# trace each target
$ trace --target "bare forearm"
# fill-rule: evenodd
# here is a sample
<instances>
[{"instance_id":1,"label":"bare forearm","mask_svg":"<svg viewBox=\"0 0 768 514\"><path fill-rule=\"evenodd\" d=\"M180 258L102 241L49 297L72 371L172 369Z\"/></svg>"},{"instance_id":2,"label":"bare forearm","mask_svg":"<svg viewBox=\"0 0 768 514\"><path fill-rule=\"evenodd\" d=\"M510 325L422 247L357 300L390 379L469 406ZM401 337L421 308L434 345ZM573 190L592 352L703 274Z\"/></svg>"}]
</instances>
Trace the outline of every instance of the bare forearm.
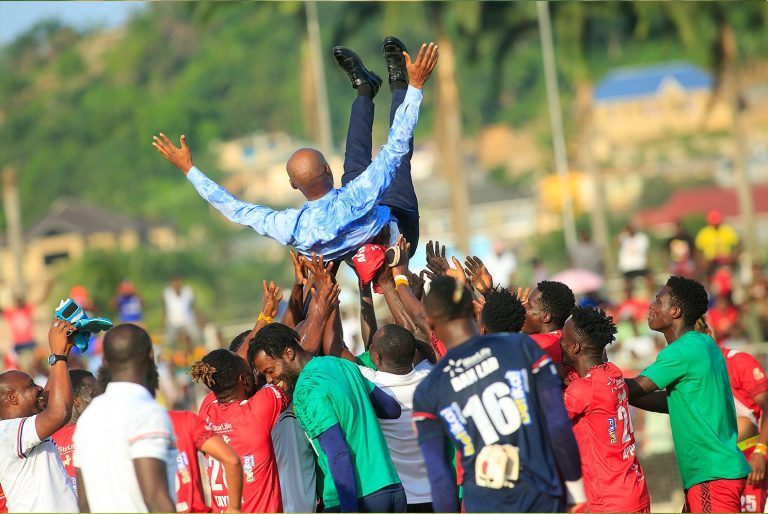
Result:
<instances>
[{"instance_id":1,"label":"bare forearm","mask_svg":"<svg viewBox=\"0 0 768 514\"><path fill-rule=\"evenodd\" d=\"M340 357L344 348L343 339L343 331L339 309L338 306L331 314L330 318L327 320L323 336L323 354L329 356Z\"/></svg>"},{"instance_id":2,"label":"bare forearm","mask_svg":"<svg viewBox=\"0 0 768 514\"><path fill-rule=\"evenodd\" d=\"M293 328L301 321L304 319L304 312L303 308L304 304L303 295L303 284L295 283L292 289L287 308L283 318L283 324Z\"/></svg>"},{"instance_id":3,"label":"bare forearm","mask_svg":"<svg viewBox=\"0 0 768 514\"><path fill-rule=\"evenodd\" d=\"M400 285L395 288L401 300L405 310L412 316L413 322L415 327L424 334L424 340L428 340L431 333L426 312L422 303L416 297L410 287L406 285Z\"/></svg>"},{"instance_id":4,"label":"bare forearm","mask_svg":"<svg viewBox=\"0 0 768 514\"><path fill-rule=\"evenodd\" d=\"M234 508L238 510L241 509L243 477L242 466L238 459L237 464L223 464L223 466L228 486L229 504L230 508Z\"/></svg>"},{"instance_id":5,"label":"bare forearm","mask_svg":"<svg viewBox=\"0 0 768 514\"><path fill-rule=\"evenodd\" d=\"M402 300L398 294L395 287L389 285L382 287L385 300L396 324L411 332L414 332L416 328L414 320L403 304Z\"/></svg>"},{"instance_id":6,"label":"bare forearm","mask_svg":"<svg viewBox=\"0 0 768 514\"><path fill-rule=\"evenodd\" d=\"M361 334L365 348L367 351L371 343L373 335L377 329L377 324L373 302L372 291L370 284L360 288L361 327Z\"/></svg>"}]
</instances>

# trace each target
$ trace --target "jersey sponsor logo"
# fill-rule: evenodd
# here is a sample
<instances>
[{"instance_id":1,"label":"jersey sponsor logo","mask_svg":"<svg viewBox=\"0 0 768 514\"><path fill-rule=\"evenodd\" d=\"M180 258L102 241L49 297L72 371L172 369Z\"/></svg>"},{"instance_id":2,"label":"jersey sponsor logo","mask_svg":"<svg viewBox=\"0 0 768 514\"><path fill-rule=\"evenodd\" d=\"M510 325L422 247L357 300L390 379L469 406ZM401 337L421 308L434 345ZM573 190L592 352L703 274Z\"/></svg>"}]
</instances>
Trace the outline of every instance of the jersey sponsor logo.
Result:
<instances>
[{"instance_id":1,"label":"jersey sponsor logo","mask_svg":"<svg viewBox=\"0 0 768 514\"><path fill-rule=\"evenodd\" d=\"M220 424L209 423L208 428L212 431L219 433L220 432L228 432L233 430L232 424L228 422Z\"/></svg>"},{"instance_id":2,"label":"jersey sponsor logo","mask_svg":"<svg viewBox=\"0 0 768 514\"><path fill-rule=\"evenodd\" d=\"M216 505L217 507L224 508L228 507L228 496L214 495L213 497Z\"/></svg>"},{"instance_id":3,"label":"jersey sponsor logo","mask_svg":"<svg viewBox=\"0 0 768 514\"><path fill-rule=\"evenodd\" d=\"M190 508L187 502L177 502L176 505L176 511L179 512L189 512Z\"/></svg>"},{"instance_id":4,"label":"jersey sponsor logo","mask_svg":"<svg viewBox=\"0 0 768 514\"><path fill-rule=\"evenodd\" d=\"M447 366L443 368L443 373L449 373L451 386L455 392L459 392L475 383L499 369L500 365L489 348L483 348L471 356L466 358L456 360L450 359Z\"/></svg>"},{"instance_id":5,"label":"jersey sponsor logo","mask_svg":"<svg viewBox=\"0 0 768 514\"><path fill-rule=\"evenodd\" d=\"M623 452L623 460L626 460L631 457L635 456L636 452L636 448L634 443L632 443L625 448Z\"/></svg>"},{"instance_id":6,"label":"jersey sponsor logo","mask_svg":"<svg viewBox=\"0 0 768 514\"><path fill-rule=\"evenodd\" d=\"M465 424L466 420L462 415L458 407L455 403L443 408L439 413L448 426L449 430L457 442L462 444L461 454L465 457L472 456L475 452L475 448L470 436L466 430Z\"/></svg>"},{"instance_id":7,"label":"jersey sponsor logo","mask_svg":"<svg viewBox=\"0 0 768 514\"><path fill-rule=\"evenodd\" d=\"M531 419L526 394L529 390L528 375L526 369L520 370L511 370L506 373L505 377L509 383L510 387L510 394L520 414L522 424L527 425L531 425Z\"/></svg>"},{"instance_id":8,"label":"jersey sponsor logo","mask_svg":"<svg viewBox=\"0 0 768 514\"><path fill-rule=\"evenodd\" d=\"M191 476L189 470L189 462L187 457L186 452L179 452L176 458L177 466L177 472L180 480L182 484L187 484L191 482Z\"/></svg>"},{"instance_id":9,"label":"jersey sponsor logo","mask_svg":"<svg viewBox=\"0 0 768 514\"><path fill-rule=\"evenodd\" d=\"M247 455L243 457L243 472L247 483L251 483L255 481L255 476L254 472L255 464L255 457L251 455Z\"/></svg>"},{"instance_id":10,"label":"jersey sponsor logo","mask_svg":"<svg viewBox=\"0 0 768 514\"><path fill-rule=\"evenodd\" d=\"M608 431L610 439L610 444L617 444L618 440L616 428L617 428L617 422L615 417L609 417L608 420Z\"/></svg>"},{"instance_id":11,"label":"jersey sponsor logo","mask_svg":"<svg viewBox=\"0 0 768 514\"><path fill-rule=\"evenodd\" d=\"M70 445L60 446L57 445L60 454L63 454L71 452L74 450L74 446L75 445L71 444Z\"/></svg>"},{"instance_id":12,"label":"jersey sponsor logo","mask_svg":"<svg viewBox=\"0 0 768 514\"><path fill-rule=\"evenodd\" d=\"M757 367L753 369L753 378L756 380L761 380L765 378L765 374L758 368Z\"/></svg>"}]
</instances>

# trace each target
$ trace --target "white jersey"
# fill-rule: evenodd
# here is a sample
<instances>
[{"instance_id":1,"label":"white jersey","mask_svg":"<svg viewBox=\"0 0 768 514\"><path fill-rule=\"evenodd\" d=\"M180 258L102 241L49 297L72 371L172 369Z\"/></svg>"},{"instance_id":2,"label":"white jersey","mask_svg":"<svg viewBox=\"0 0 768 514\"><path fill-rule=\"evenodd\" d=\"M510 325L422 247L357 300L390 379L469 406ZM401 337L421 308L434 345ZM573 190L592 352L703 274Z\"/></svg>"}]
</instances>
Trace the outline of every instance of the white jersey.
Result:
<instances>
[{"instance_id":1,"label":"white jersey","mask_svg":"<svg viewBox=\"0 0 768 514\"><path fill-rule=\"evenodd\" d=\"M408 504L432 503L431 490L425 465L412 422L413 398L416 388L432 370L432 365L424 361L406 375L399 375L378 371L362 366L358 366L364 376L390 396L397 400L401 407L401 416L396 420L379 419L380 424L394 465L400 478L406 494Z\"/></svg>"},{"instance_id":2,"label":"white jersey","mask_svg":"<svg viewBox=\"0 0 768 514\"><path fill-rule=\"evenodd\" d=\"M0 421L0 482L6 495L8 512L79 512L77 500L72 484L65 470L56 446L49 437L41 442L36 429L36 416L25 418L19 418Z\"/></svg>"},{"instance_id":3,"label":"white jersey","mask_svg":"<svg viewBox=\"0 0 768 514\"><path fill-rule=\"evenodd\" d=\"M135 470L133 460L141 458L154 458L165 462L170 498L175 503L176 446L173 428L168 414L154 399L146 388L138 384L125 382L111 382L104 393L94 399L79 419L73 438L74 446L74 465L80 469L89 506L92 512L148 512L141 492Z\"/></svg>"}]
</instances>

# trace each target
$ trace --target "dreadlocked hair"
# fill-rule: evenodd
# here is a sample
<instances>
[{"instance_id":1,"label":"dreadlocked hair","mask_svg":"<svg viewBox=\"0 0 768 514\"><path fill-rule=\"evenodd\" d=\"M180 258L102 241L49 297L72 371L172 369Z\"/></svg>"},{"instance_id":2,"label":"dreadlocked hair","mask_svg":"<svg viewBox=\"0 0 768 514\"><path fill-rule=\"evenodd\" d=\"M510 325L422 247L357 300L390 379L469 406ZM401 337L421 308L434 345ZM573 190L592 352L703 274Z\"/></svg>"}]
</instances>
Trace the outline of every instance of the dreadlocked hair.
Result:
<instances>
[{"instance_id":1,"label":"dreadlocked hair","mask_svg":"<svg viewBox=\"0 0 768 514\"><path fill-rule=\"evenodd\" d=\"M708 295L703 285L695 280L679 276L671 276L665 285L670 288L670 294L671 304L680 308L683 313L683 320L686 326L691 326L695 325L696 321L704 315L708 308Z\"/></svg>"},{"instance_id":2,"label":"dreadlocked hair","mask_svg":"<svg viewBox=\"0 0 768 514\"><path fill-rule=\"evenodd\" d=\"M503 287L497 287L489 291L485 296L485 302L481 314L481 322L485 329L489 333L512 332L518 332L521 330L525 320L525 307L515 292Z\"/></svg>"},{"instance_id":3,"label":"dreadlocked hair","mask_svg":"<svg viewBox=\"0 0 768 514\"><path fill-rule=\"evenodd\" d=\"M440 276L431 281L430 290L425 299L425 308L430 317L447 321L463 318L471 318L473 314L472 294L460 281L448 276Z\"/></svg>"},{"instance_id":4,"label":"dreadlocked hair","mask_svg":"<svg viewBox=\"0 0 768 514\"><path fill-rule=\"evenodd\" d=\"M267 356L276 359L281 357L287 348L291 348L296 353L301 352L300 337L296 331L286 325L276 322L263 327L253 338L248 349L248 362L252 367L256 357L260 352L264 352Z\"/></svg>"},{"instance_id":5,"label":"dreadlocked hair","mask_svg":"<svg viewBox=\"0 0 768 514\"><path fill-rule=\"evenodd\" d=\"M605 347L613 342L617 329L613 322L613 318L606 314L604 310L600 309L585 307L575 307L572 312L573 327L580 341L587 343L586 346L592 349L598 354L602 354Z\"/></svg>"},{"instance_id":6,"label":"dreadlocked hair","mask_svg":"<svg viewBox=\"0 0 768 514\"><path fill-rule=\"evenodd\" d=\"M244 370L245 364L242 358L230 351L225 349L217 349L207 354L201 361L197 361L192 364L190 372L192 379L196 382L205 384L215 395L234 387Z\"/></svg>"},{"instance_id":7,"label":"dreadlocked hair","mask_svg":"<svg viewBox=\"0 0 768 514\"><path fill-rule=\"evenodd\" d=\"M575 298L571 289L566 285L560 282L550 281L545 281L538 282L537 287L541 294L540 301L544 308L552 316L552 321L558 328L562 328L575 306Z\"/></svg>"}]
</instances>

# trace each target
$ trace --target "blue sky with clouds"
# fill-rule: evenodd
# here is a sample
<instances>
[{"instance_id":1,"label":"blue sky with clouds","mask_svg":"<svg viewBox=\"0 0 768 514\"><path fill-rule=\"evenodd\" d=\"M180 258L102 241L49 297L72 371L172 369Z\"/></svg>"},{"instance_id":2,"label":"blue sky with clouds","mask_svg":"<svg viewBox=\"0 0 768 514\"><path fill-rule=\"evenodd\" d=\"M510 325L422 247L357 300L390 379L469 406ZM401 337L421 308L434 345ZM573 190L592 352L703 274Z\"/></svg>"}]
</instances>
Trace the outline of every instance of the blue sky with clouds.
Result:
<instances>
[{"instance_id":1,"label":"blue sky with clouds","mask_svg":"<svg viewBox=\"0 0 768 514\"><path fill-rule=\"evenodd\" d=\"M77 28L84 28L96 26L111 27L124 23L130 16L132 12L145 6L145 2L129 1L90 1L86 2L76 1L23 1L19 2L11 1L0 1L0 45L7 44L36 23L44 19L55 18Z\"/></svg>"}]
</instances>

